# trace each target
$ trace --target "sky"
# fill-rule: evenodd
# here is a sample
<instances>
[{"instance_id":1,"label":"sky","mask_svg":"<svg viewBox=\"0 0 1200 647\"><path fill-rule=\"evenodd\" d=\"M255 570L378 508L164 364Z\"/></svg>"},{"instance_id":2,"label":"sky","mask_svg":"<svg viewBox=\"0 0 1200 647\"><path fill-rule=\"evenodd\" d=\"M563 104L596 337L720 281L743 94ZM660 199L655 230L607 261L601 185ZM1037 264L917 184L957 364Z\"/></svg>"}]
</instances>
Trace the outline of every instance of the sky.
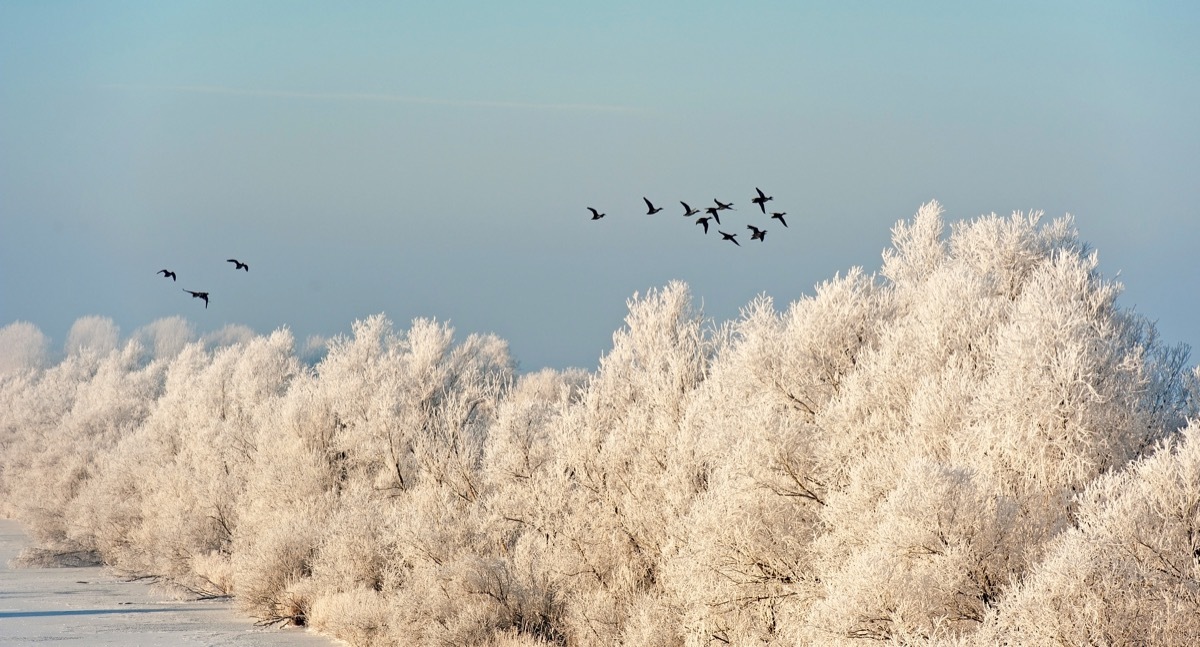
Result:
<instances>
[{"instance_id":1,"label":"sky","mask_svg":"<svg viewBox=\"0 0 1200 647\"><path fill-rule=\"evenodd\" d=\"M239 323L264 334L287 326L299 340L350 333L353 322L383 312L402 330L417 316L449 321L459 336L491 332L506 340L521 369L595 367L622 324L628 298L678 279L686 282L706 316L726 321L761 293L782 308L853 265L877 271L893 225L933 199L945 206L947 221L1023 211L1074 216L1081 237L1099 251L1100 271L1126 285L1119 303L1154 320L1165 342L1200 345L1200 178L1200 4L1181 2L518 2L43 2L0 0L0 324L32 321L60 347L76 318L110 316L125 336L161 317L184 316L202 333ZM739 233L739 248L683 218L680 200L704 209L716 199L735 204L724 230ZM774 197L770 209L788 212L786 230L749 203L757 186ZM769 234L752 245L744 225L762 222ZM182 289L210 291L209 308ZM236 272L229 257L248 262L250 272ZM647 217L644 196L664 210ZM162 268L178 272L178 283L156 274ZM589 205L608 215L592 222Z\"/></svg>"}]
</instances>

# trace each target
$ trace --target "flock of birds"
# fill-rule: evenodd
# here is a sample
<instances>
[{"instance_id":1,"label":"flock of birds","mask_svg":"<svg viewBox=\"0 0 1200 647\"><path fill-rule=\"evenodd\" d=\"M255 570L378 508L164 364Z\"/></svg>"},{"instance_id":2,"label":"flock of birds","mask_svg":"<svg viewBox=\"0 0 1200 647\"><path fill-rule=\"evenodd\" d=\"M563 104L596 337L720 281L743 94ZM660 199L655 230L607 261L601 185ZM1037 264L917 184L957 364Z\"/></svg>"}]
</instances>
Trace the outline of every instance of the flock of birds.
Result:
<instances>
[{"instance_id":1,"label":"flock of birds","mask_svg":"<svg viewBox=\"0 0 1200 647\"><path fill-rule=\"evenodd\" d=\"M207 309L210 295L208 291L195 291L184 289L182 290L188 293L194 298L198 298L203 300L205 304L205 309ZM235 264L234 270L243 270L248 272L249 268L248 264L236 259L228 259L227 262ZM165 278L169 278L173 281L177 281L177 276L176 272L167 269L163 269L155 273L163 276Z\"/></svg>"},{"instance_id":2,"label":"flock of birds","mask_svg":"<svg viewBox=\"0 0 1200 647\"><path fill-rule=\"evenodd\" d=\"M724 203L714 198L715 206L704 208L703 213L708 214L695 220L695 224L702 225L705 234L709 233L709 222L715 221L717 226L721 226L720 211L733 210L733 203ZM760 189L756 187L757 196L751 199L752 203L757 205L766 216L766 202L774 200L773 196L768 196ZM747 223L746 227L751 231L751 240L765 241L767 230ZM679 201L684 210L683 216L689 218L701 214L701 210L692 208L687 202ZM727 240L740 247L736 234L717 229L723 240ZM656 207L648 198L642 197L648 209L646 215L654 215L662 211L662 207ZM788 227L784 216L787 212L772 212L769 218L778 220L783 226ZM599 212L595 207L586 207L592 214L591 220L598 220L605 217L606 213Z\"/></svg>"},{"instance_id":3,"label":"flock of birds","mask_svg":"<svg viewBox=\"0 0 1200 647\"><path fill-rule=\"evenodd\" d=\"M724 203L714 198L715 206L703 209L704 216L696 219L695 224L702 225L705 235L709 232L710 222L715 221L717 225L721 226L720 211L734 210L733 203ZM766 203L774 198L765 194L762 190L756 187L757 196L752 198L751 202L759 207L763 214L767 214ZM750 224L745 225L751 232L751 240L765 241L767 230ZM209 303L210 293L206 291L193 291L185 288L183 291L204 301L206 310ZM692 208L687 202L679 201L684 210L683 216L689 218L701 214L701 210ZM717 232L722 235L722 240L727 240L740 247L736 233L731 233L718 229ZM656 207L648 198L642 197L648 209L645 215L654 215L662 211L662 207ZM234 270L250 271L248 264L232 257L226 261L234 264ZM177 273L168 269L162 269L156 273L177 282ZM777 220L786 228L785 212L772 212L769 218ZM599 220L607 215L592 207L586 207L592 214L592 220Z\"/></svg>"}]
</instances>

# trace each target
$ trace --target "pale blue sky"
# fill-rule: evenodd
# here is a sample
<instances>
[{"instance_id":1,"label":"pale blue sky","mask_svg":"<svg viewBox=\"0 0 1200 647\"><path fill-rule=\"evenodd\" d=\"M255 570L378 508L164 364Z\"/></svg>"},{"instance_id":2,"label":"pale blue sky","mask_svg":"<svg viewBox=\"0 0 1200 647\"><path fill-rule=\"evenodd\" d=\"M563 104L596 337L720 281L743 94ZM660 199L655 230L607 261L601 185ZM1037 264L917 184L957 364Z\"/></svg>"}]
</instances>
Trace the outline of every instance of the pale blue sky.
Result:
<instances>
[{"instance_id":1,"label":"pale blue sky","mask_svg":"<svg viewBox=\"0 0 1200 647\"><path fill-rule=\"evenodd\" d=\"M451 321L460 333L494 332L509 342L522 368L596 366L634 293L682 278L711 316L724 321L761 291L785 304L854 264L877 270L892 224L937 198L951 220L1024 209L1075 215L1083 238L1099 250L1102 270L1127 285L1121 302L1156 320L1166 340L1200 344L1200 265L1194 258L1200 232L1200 13L1194 3L710 2L500 3L135 2L0 2L0 324L32 320L59 345L80 315L111 316L126 334L158 318L183 314L202 332L239 322L264 333L286 324L299 338L348 332L353 320L384 311L400 328L419 315ZM771 206L788 212L789 229L769 224L767 242L736 248L681 217L680 199L702 208L716 197L737 204L733 227L747 240L755 185L775 196ZM209 310L180 289L211 291ZM234 274L230 257L249 261L251 272ZM587 220L589 204L609 213L600 223ZM154 274L163 267L179 272L178 285ZM665 209L647 218L642 195Z\"/></svg>"}]
</instances>

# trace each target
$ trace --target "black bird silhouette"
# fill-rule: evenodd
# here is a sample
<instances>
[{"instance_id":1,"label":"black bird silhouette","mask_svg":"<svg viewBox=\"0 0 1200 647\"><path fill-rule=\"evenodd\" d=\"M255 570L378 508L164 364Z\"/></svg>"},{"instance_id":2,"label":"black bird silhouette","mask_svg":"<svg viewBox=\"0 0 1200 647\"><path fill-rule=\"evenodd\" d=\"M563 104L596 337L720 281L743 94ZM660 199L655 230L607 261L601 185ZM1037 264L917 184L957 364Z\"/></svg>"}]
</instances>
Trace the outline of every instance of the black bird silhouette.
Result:
<instances>
[{"instance_id":1,"label":"black bird silhouette","mask_svg":"<svg viewBox=\"0 0 1200 647\"><path fill-rule=\"evenodd\" d=\"M681 201L680 204L684 207L685 211L684 217L689 217L700 213L699 210L694 209L689 206L686 202Z\"/></svg>"},{"instance_id":2,"label":"black bird silhouette","mask_svg":"<svg viewBox=\"0 0 1200 647\"><path fill-rule=\"evenodd\" d=\"M193 298L199 298L204 300L206 310L208 305L209 299L209 292L201 292L184 289L184 291L192 295Z\"/></svg>"},{"instance_id":3,"label":"black bird silhouette","mask_svg":"<svg viewBox=\"0 0 1200 647\"><path fill-rule=\"evenodd\" d=\"M663 209L661 208L655 208L651 201L644 197L643 199L648 207L647 215L653 215L657 213Z\"/></svg>"},{"instance_id":4,"label":"black bird silhouette","mask_svg":"<svg viewBox=\"0 0 1200 647\"><path fill-rule=\"evenodd\" d=\"M240 269L248 272L248 264L242 262L235 259L228 259L227 262L235 263L235 271Z\"/></svg>"},{"instance_id":5,"label":"black bird silhouette","mask_svg":"<svg viewBox=\"0 0 1200 647\"><path fill-rule=\"evenodd\" d=\"M766 213L765 208L765 202L768 201L773 200L773 197L765 195L760 189L756 187L756 190L759 196L753 199L752 198L752 203L758 204L758 205L764 214Z\"/></svg>"},{"instance_id":6,"label":"black bird silhouette","mask_svg":"<svg viewBox=\"0 0 1200 647\"><path fill-rule=\"evenodd\" d=\"M592 220L597 220L601 218L605 217L606 213L600 213L595 209L589 206L588 209L592 214Z\"/></svg>"},{"instance_id":7,"label":"black bird silhouette","mask_svg":"<svg viewBox=\"0 0 1200 647\"><path fill-rule=\"evenodd\" d=\"M783 217L787 212L774 212L771 214L771 218L779 220L783 225L783 226L787 227L787 224Z\"/></svg>"},{"instance_id":8,"label":"black bird silhouette","mask_svg":"<svg viewBox=\"0 0 1200 647\"><path fill-rule=\"evenodd\" d=\"M712 217L700 217L696 222L696 224L703 224L705 234L707 234L709 228L709 224L708 224Z\"/></svg>"},{"instance_id":9,"label":"black bird silhouette","mask_svg":"<svg viewBox=\"0 0 1200 647\"><path fill-rule=\"evenodd\" d=\"M174 281L178 279L175 272L163 269L156 273L160 274L165 277L169 277Z\"/></svg>"},{"instance_id":10,"label":"black bird silhouette","mask_svg":"<svg viewBox=\"0 0 1200 647\"><path fill-rule=\"evenodd\" d=\"M732 242L736 245L741 246L736 239L736 234L732 234L718 230L719 233L723 235L723 240L728 240Z\"/></svg>"},{"instance_id":11,"label":"black bird silhouette","mask_svg":"<svg viewBox=\"0 0 1200 647\"><path fill-rule=\"evenodd\" d=\"M705 212L709 214L717 223L721 225L718 213L720 209L717 207L710 207L705 209Z\"/></svg>"},{"instance_id":12,"label":"black bird silhouette","mask_svg":"<svg viewBox=\"0 0 1200 647\"><path fill-rule=\"evenodd\" d=\"M751 240L757 240L765 242L765 234L768 232L764 229L760 229L752 225L747 225L747 228L752 231L752 236Z\"/></svg>"},{"instance_id":13,"label":"black bird silhouette","mask_svg":"<svg viewBox=\"0 0 1200 647\"><path fill-rule=\"evenodd\" d=\"M714 199L714 201L717 205L716 209L719 210L727 210L725 209L733 210L732 203L723 203L718 200Z\"/></svg>"}]
</instances>

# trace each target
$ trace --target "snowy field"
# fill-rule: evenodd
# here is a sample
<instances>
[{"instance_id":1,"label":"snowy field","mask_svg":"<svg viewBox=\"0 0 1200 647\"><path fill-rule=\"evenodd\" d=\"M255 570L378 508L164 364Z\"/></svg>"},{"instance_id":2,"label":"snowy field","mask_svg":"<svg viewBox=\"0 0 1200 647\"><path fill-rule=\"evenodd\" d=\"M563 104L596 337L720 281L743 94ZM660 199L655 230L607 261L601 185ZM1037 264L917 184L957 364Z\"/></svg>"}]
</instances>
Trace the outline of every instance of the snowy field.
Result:
<instances>
[{"instance_id":1,"label":"snowy field","mask_svg":"<svg viewBox=\"0 0 1200 647\"><path fill-rule=\"evenodd\" d=\"M228 601L179 602L157 595L149 584L118 580L100 567L72 568L13 568L10 563L29 542L18 522L0 519L0 645L10 647L47 644L77 646L138 645L143 647L200 645L217 647L234 646L329 646L336 642L296 628L274 629L256 627L251 619L238 615Z\"/></svg>"}]
</instances>

